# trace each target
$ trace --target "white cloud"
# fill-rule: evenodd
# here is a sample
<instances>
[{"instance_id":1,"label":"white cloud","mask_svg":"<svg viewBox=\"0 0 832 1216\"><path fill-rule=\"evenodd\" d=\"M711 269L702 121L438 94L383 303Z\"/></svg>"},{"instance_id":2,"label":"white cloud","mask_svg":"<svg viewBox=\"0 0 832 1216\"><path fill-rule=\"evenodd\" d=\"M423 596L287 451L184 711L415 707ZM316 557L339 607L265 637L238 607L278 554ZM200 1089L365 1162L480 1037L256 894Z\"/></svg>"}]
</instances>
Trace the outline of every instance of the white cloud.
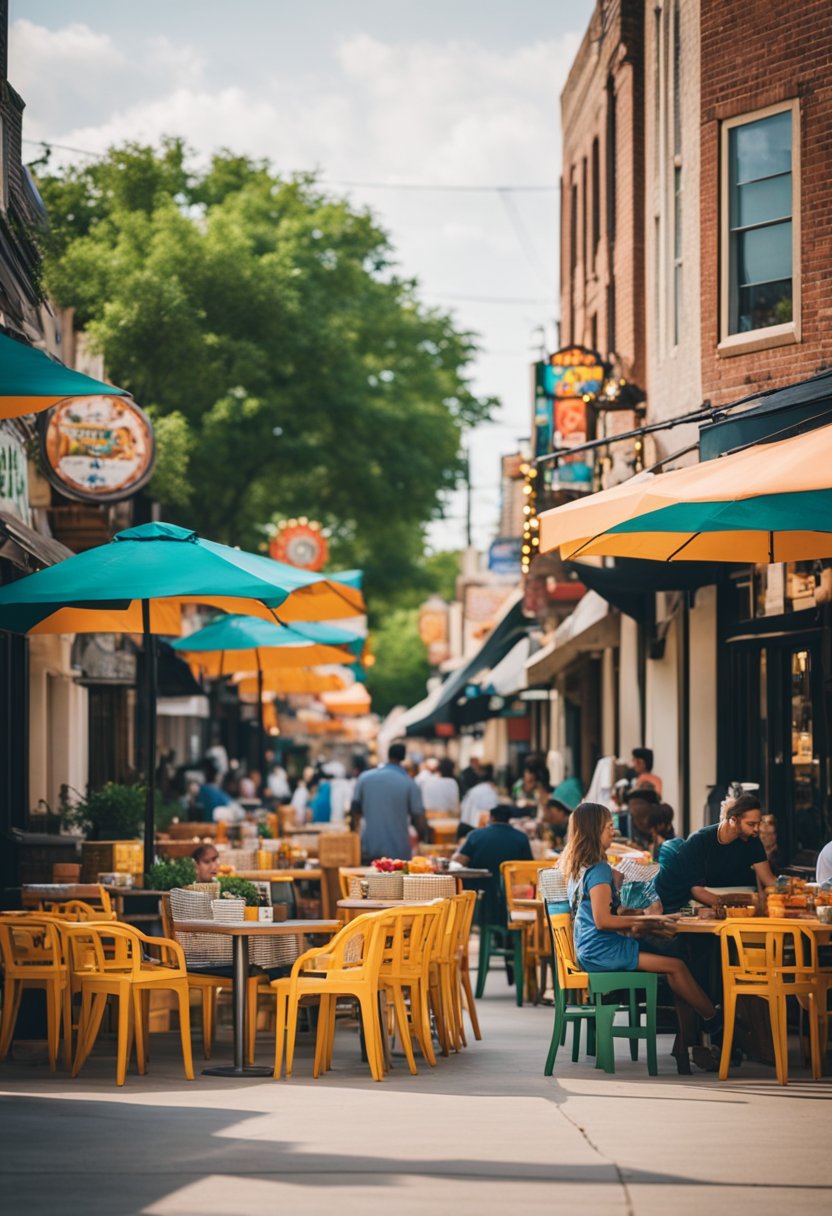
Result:
<instances>
[{"instance_id":1,"label":"white cloud","mask_svg":"<svg viewBox=\"0 0 832 1216\"><path fill-rule=\"evenodd\" d=\"M138 46L119 45L108 35L78 24L51 31L22 19L11 29L10 77L27 102L25 135L96 152L126 138L154 142L164 135L182 135L202 158L221 147L272 160L282 171L319 167L330 181L427 182L438 184L556 184L560 167L559 93L578 45L578 34L534 41L497 52L472 40L392 42L364 33L348 36L335 46L334 69L303 65L257 86L226 71L223 63L206 63L195 46L175 44L163 36L148 37ZM480 331L485 349L526 350L533 327L552 317L555 306L500 306L441 300L442 293L479 297L554 298L556 280L557 194L514 194L514 205L542 264L532 268L497 193L407 192L355 188L350 193L355 202L372 206L392 234L404 273L418 275L430 301L453 309L462 326ZM494 355L474 369L478 390L503 398L502 428L485 428L473 438L475 482L496 492L499 453L512 446L512 436L528 433L529 415L527 359ZM495 513L485 511L479 540L485 541ZM444 544L458 539L458 526L444 534Z\"/></svg>"}]
</instances>

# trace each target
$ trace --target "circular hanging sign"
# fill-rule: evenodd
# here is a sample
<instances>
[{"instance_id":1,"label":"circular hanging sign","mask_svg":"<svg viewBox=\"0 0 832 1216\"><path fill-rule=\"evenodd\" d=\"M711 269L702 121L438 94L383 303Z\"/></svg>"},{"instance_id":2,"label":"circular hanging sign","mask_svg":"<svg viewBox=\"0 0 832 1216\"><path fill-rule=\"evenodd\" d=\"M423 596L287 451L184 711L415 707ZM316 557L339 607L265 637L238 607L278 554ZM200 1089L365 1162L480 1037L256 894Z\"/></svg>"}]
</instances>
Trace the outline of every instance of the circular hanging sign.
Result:
<instances>
[{"instance_id":1,"label":"circular hanging sign","mask_svg":"<svg viewBox=\"0 0 832 1216\"><path fill-rule=\"evenodd\" d=\"M328 556L328 544L319 524L312 522L289 521L281 526L269 543L269 554L274 559L310 571L320 571L325 564Z\"/></svg>"},{"instance_id":2,"label":"circular hanging sign","mask_svg":"<svg viewBox=\"0 0 832 1216\"><path fill-rule=\"evenodd\" d=\"M137 405L125 398L99 396L69 398L41 414L39 420L41 456L45 475L62 494L81 501L105 503L114 502L130 497L146 484L152 474L155 458L155 442L152 424L147 416Z\"/></svg>"}]
</instances>

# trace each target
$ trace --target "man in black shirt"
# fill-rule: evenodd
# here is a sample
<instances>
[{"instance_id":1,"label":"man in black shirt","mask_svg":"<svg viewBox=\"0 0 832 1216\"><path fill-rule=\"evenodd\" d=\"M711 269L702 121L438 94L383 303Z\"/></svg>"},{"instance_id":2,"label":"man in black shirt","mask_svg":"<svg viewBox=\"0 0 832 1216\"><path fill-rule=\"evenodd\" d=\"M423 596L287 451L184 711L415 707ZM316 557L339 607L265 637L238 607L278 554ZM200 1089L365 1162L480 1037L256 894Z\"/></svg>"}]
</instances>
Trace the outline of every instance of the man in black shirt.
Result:
<instances>
[{"instance_id":1,"label":"man in black shirt","mask_svg":"<svg viewBox=\"0 0 832 1216\"><path fill-rule=\"evenodd\" d=\"M522 832L510 826L509 820L515 809L512 804L499 804L490 810L490 822L486 827L473 830L459 843L459 851L451 858L463 866L490 871L492 876L484 888L484 917L496 923L505 922L505 907L500 888L500 864L505 861L520 861L533 860L529 838Z\"/></svg>"},{"instance_id":2,"label":"man in black shirt","mask_svg":"<svg viewBox=\"0 0 832 1216\"><path fill-rule=\"evenodd\" d=\"M760 803L753 795L743 795L727 808L727 813L720 823L701 829L686 840L663 864L655 881L655 889L665 912L676 912L692 898L707 906L718 907L723 901L722 897L707 888L755 887L759 890L776 882L759 835L761 820Z\"/></svg>"}]
</instances>

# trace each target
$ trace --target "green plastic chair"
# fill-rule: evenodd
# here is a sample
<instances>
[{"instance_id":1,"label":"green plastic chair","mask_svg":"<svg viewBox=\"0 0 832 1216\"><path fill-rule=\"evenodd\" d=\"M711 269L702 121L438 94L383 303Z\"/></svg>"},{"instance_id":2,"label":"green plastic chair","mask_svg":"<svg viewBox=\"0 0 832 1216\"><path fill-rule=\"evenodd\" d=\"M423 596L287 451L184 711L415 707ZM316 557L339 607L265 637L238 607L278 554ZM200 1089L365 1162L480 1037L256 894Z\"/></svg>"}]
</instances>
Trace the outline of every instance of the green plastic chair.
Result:
<instances>
[{"instance_id":1,"label":"green plastic chair","mask_svg":"<svg viewBox=\"0 0 832 1216\"><path fill-rule=\"evenodd\" d=\"M492 957L502 957L513 969L517 1006L523 1006L523 930L509 930L507 925L505 902L500 881L495 878L484 891L479 906L479 924L480 936L476 991L476 999L482 998Z\"/></svg>"},{"instance_id":2,"label":"green plastic chair","mask_svg":"<svg viewBox=\"0 0 832 1216\"><path fill-rule=\"evenodd\" d=\"M571 914L554 910L547 903L547 918L551 936L555 982L555 1012L553 1029L544 1075L552 1076L558 1049L564 1043L568 1024L573 1024L572 1061L577 1062L579 1056L581 1023L587 1021L587 1051L596 1055L596 1066L609 1073L615 1073L614 1038L625 1038L629 1041L631 1058L637 1061L639 1040L645 1040L649 1076L657 1076L656 1012L657 975L639 972L585 972L579 966L574 949ZM604 997L625 990L628 1002L604 1002ZM615 1025L615 1015L622 1007L628 1010L627 1025ZM578 998L570 1001L570 992ZM646 1021L641 1021L642 1007Z\"/></svg>"}]
</instances>

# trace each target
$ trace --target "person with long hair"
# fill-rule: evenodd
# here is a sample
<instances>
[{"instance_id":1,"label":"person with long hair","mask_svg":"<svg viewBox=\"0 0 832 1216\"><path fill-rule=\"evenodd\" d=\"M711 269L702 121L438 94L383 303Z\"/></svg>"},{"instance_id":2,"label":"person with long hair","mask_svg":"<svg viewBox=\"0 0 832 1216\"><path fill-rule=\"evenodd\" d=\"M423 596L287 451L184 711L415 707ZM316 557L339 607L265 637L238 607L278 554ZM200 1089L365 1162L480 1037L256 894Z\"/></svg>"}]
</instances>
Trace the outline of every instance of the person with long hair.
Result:
<instances>
[{"instance_id":1,"label":"person with long hair","mask_svg":"<svg viewBox=\"0 0 832 1216\"><path fill-rule=\"evenodd\" d=\"M713 1037L721 1030L721 1015L707 995L696 982L683 959L659 952L663 942L638 939L667 930L666 922L646 922L636 915L619 915L617 887L613 870L605 858L615 832L609 808L596 803L581 803L570 817L567 843L559 862L559 869L567 880L570 904L574 912L574 939L578 962L586 971L643 971L664 976L674 995L679 1025L679 1035L673 1052L680 1073L690 1072L687 1042L693 1035L692 1013L703 1019L703 1027Z\"/></svg>"}]
</instances>

